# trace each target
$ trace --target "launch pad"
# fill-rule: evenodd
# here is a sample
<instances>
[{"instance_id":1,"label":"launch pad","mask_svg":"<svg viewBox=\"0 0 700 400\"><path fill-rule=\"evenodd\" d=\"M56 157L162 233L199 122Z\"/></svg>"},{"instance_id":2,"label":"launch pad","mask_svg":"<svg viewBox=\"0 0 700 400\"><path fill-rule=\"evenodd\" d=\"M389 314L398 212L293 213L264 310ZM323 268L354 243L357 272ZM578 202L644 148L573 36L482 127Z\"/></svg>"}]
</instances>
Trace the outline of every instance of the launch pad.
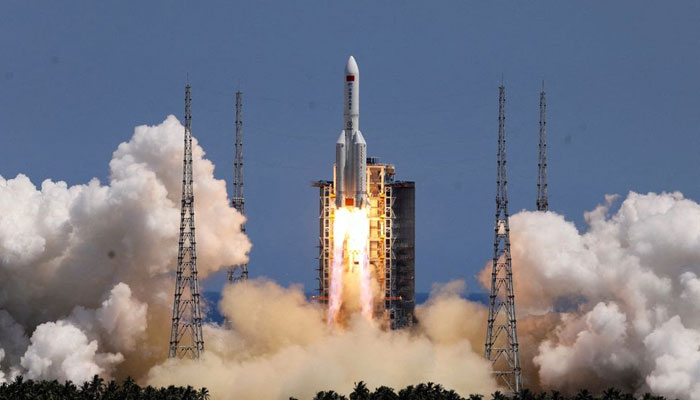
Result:
<instances>
[{"instance_id":1,"label":"launch pad","mask_svg":"<svg viewBox=\"0 0 700 400\"><path fill-rule=\"evenodd\" d=\"M414 313L415 301L415 183L407 181L395 181L395 170L393 165L379 163L376 158L367 158L367 205L369 209L369 244L368 251L369 263L375 296L373 303L373 319L380 322L385 328L398 329L411 326L415 319ZM319 191L320 216L319 221L319 235L318 300L327 306L330 293L332 260L333 256L333 224L335 209L335 189L332 181L318 181L313 184Z\"/></svg>"}]
</instances>

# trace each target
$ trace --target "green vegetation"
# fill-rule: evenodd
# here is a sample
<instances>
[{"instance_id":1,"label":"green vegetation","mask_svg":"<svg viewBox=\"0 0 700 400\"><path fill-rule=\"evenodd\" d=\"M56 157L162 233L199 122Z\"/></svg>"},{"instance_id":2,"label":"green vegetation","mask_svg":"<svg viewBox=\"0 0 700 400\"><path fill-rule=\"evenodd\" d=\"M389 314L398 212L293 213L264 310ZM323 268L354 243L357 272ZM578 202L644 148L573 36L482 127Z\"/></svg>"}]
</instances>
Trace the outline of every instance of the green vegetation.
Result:
<instances>
[{"instance_id":1,"label":"green vegetation","mask_svg":"<svg viewBox=\"0 0 700 400\"><path fill-rule=\"evenodd\" d=\"M58 400L62 399L81 400L210 400L211 396L206 388L196 390L190 386L184 387L170 386L166 388L155 388L151 386L142 387L129 377L120 385L114 381L106 382L96 375L93 379L78 386L70 382L24 380L20 375L13 382L0 385L0 400ZM376 388L372 393L363 381L359 381L348 397L331 390L318 392L312 400L515 400L667 400L663 397L646 394L640 397L611 388L596 396L587 390L582 390L571 396L565 396L558 392L536 393L527 390L513 397L497 392L486 398L480 395L471 395L466 398L462 397L452 390L447 390L440 385L430 382L407 387L396 392L391 388L384 386ZM291 396L289 400L297 400Z\"/></svg>"},{"instance_id":2,"label":"green vegetation","mask_svg":"<svg viewBox=\"0 0 700 400\"><path fill-rule=\"evenodd\" d=\"M136 384L132 379L128 378L120 385L113 381L107 383L96 374L92 380L83 384L79 387L69 381L62 384L55 380L51 381L44 381L24 380L20 375L11 383L5 383L0 386L0 400L13 400L17 399L36 400L57 400L61 399L82 400L197 400L210 400L210 395L206 388L196 390L190 386L184 387L170 386L166 388L156 388L149 386L143 388Z\"/></svg>"},{"instance_id":3,"label":"green vegetation","mask_svg":"<svg viewBox=\"0 0 700 400\"><path fill-rule=\"evenodd\" d=\"M409 386L396 392L391 388L383 386L379 387L372 393L363 381L357 383L353 392L349 395L349 400L506 400L510 399L517 400L667 400L662 396L655 396L648 393L638 398L629 393L623 393L617 389L611 388L604 391L599 395L594 395L587 390L582 390L572 396L565 396L556 391L537 393L526 390L515 396L508 396L500 392L496 392L486 399L480 395L470 395L465 399L452 390L447 390L440 385L432 383L422 383L416 386ZM348 397L344 396L333 391L321 391L312 400L348 400Z\"/></svg>"}]
</instances>

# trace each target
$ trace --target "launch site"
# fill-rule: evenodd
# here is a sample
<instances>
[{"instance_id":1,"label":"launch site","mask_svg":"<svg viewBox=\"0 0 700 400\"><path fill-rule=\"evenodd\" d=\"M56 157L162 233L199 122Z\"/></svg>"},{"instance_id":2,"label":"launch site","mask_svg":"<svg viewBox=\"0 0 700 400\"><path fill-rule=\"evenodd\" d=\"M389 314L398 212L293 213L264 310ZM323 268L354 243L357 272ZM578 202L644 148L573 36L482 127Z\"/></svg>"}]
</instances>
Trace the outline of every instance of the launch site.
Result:
<instances>
[{"instance_id":1,"label":"launch site","mask_svg":"<svg viewBox=\"0 0 700 400\"><path fill-rule=\"evenodd\" d=\"M3 2L0 7L2 145L0 149L0 399L465 400L700 400L700 127L699 3L688 1L590 3L551 0L536 3L451 1L423 2L188 2L176 0L145 2Z\"/></svg>"}]
</instances>

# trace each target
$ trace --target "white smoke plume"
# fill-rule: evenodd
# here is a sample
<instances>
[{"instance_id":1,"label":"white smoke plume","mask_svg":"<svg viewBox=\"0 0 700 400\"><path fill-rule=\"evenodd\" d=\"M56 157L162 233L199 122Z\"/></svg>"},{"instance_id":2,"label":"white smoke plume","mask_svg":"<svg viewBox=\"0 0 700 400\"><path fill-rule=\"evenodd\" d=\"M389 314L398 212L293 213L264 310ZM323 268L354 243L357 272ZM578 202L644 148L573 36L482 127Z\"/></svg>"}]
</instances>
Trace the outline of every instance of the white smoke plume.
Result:
<instances>
[{"instance_id":1,"label":"white smoke plume","mask_svg":"<svg viewBox=\"0 0 700 400\"><path fill-rule=\"evenodd\" d=\"M25 375L31 379L48 379L71 380L75 382L82 382L97 374L109 374L114 366L124 360L122 354L103 353L97 353L98 345L97 341L88 341L87 335L76 326L64 320L60 320L56 322L48 322L38 326L31 337L31 343L21 360L21 366L26 369Z\"/></svg>"},{"instance_id":2,"label":"white smoke plume","mask_svg":"<svg viewBox=\"0 0 700 400\"><path fill-rule=\"evenodd\" d=\"M642 194L631 192L611 216L611 208L618 197L607 196L606 203L585 215L589 230L581 234L571 222L552 212L522 212L511 217L512 247L516 302L522 324L519 330L530 356L525 358L525 370L530 370L529 381L531 387L553 388L570 391L585 387L597 389L605 385L621 387L639 392L650 391L673 398L700 400L700 280L700 205L678 193ZM481 273L482 284L488 282L490 272L488 268Z\"/></svg>"},{"instance_id":3,"label":"white smoke plume","mask_svg":"<svg viewBox=\"0 0 700 400\"><path fill-rule=\"evenodd\" d=\"M97 373L122 378L129 374L137 377L168 353L166 341L174 281L172 275L176 262L181 188L184 128L174 116L170 116L158 126L138 126L129 141L121 144L112 156L108 186L95 179L84 185L69 186L63 182L44 181L38 189L24 174L11 179L0 177L0 326L1 369L12 375L19 373L31 378L85 380ZM224 266L245 262L251 245L239 228L245 218L229 206L224 181L214 179L212 163L204 158L203 150L194 139L193 151L196 200L195 209L200 222L197 232L199 241L207 244L198 248L200 278Z\"/></svg>"}]
</instances>

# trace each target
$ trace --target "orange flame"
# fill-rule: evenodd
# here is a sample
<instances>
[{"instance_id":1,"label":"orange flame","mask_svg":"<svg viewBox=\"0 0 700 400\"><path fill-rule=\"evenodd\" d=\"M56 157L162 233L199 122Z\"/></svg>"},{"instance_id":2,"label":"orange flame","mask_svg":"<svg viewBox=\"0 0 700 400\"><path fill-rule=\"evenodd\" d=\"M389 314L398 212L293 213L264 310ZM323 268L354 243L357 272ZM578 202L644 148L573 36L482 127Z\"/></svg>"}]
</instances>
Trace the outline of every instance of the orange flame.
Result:
<instances>
[{"instance_id":1,"label":"orange flame","mask_svg":"<svg viewBox=\"0 0 700 400\"><path fill-rule=\"evenodd\" d=\"M368 253L369 225L368 208L343 207L335 210L333 226L333 254L329 296L328 323L335 324L338 320L341 309L350 312L355 311L347 304L355 303L359 300L361 314L368 319L372 320L373 306L373 299L371 285L371 274ZM359 290L359 299L349 299L344 297L357 294ZM344 291L344 287L355 290Z\"/></svg>"}]
</instances>

